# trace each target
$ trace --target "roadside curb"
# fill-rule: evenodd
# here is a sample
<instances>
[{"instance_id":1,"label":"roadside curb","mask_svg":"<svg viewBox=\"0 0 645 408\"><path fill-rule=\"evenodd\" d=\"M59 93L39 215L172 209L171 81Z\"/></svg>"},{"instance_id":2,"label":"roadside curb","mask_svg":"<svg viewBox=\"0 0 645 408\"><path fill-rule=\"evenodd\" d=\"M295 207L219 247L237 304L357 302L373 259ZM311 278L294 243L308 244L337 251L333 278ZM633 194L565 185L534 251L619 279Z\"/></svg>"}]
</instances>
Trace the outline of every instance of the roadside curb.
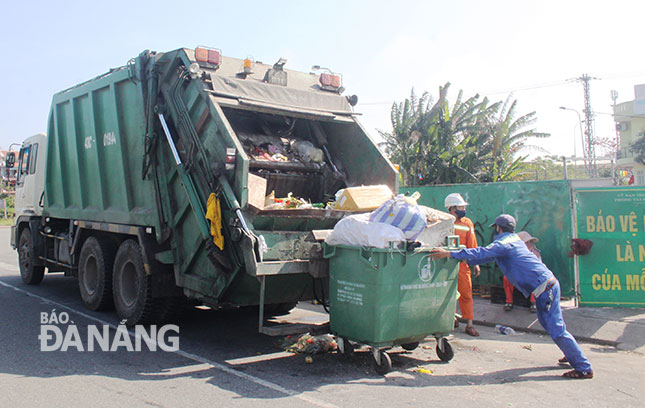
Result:
<instances>
[{"instance_id":1,"label":"roadside curb","mask_svg":"<svg viewBox=\"0 0 645 408\"><path fill-rule=\"evenodd\" d=\"M489 327L494 327L498 324L508 327L512 328L513 330L537 334L549 335L545 330L541 329L537 329L520 326L509 324L505 324L486 321L478 320L473 320L473 324L477 325ZM594 344L601 345L610 346L618 348L620 343L612 340L601 339L585 336L576 335L575 333L571 333L577 341ZM466 323L466 320L462 318L459 318L460 323Z\"/></svg>"}]
</instances>

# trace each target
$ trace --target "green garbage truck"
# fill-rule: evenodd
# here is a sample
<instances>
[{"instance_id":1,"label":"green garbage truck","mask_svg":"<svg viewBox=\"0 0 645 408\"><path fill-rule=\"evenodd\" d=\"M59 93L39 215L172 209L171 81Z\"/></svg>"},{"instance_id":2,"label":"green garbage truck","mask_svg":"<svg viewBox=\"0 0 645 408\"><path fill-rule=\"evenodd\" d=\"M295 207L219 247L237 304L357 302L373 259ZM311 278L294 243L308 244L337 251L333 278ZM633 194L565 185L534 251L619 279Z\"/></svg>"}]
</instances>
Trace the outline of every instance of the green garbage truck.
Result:
<instances>
[{"instance_id":1,"label":"green garbage truck","mask_svg":"<svg viewBox=\"0 0 645 408\"><path fill-rule=\"evenodd\" d=\"M344 96L341 76L315 66L310 73L288 70L284 58L274 64L224 57L218 49L201 47L163 52L144 51L123 66L58 93L53 96L47 132L25 139L19 154L15 222L11 234L11 244L18 252L21 278L28 284L39 284L46 272L77 276L83 303L92 310L115 308L118 317L130 325L163 321L187 298L214 307L259 305L281 310L292 308L298 301L314 298L328 288L328 262L322 255L321 236L315 232L332 228L348 212L324 208L340 188L364 185L386 185L397 192L397 172L359 122L353 108L358 98ZM295 197L310 204L296 208L276 204L266 197Z\"/></svg>"}]
</instances>

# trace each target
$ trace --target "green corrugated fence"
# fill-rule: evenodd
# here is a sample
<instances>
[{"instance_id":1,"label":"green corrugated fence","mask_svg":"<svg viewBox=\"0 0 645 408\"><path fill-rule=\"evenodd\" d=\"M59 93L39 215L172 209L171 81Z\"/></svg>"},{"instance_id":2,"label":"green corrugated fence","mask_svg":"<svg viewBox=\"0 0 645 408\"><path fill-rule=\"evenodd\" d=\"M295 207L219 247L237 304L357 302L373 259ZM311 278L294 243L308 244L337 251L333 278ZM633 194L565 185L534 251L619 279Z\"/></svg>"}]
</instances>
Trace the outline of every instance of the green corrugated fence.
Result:
<instances>
[{"instance_id":1,"label":"green corrugated fence","mask_svg":"<svg viewBox=\"0 0 645 408\"><path fill-rule=\"evenodd\" d=\"M454 192L460 193L469 203L466 216L474 222L479 246L490 244L493 237L492 229L488 227L499 214L506 213L513 215L518 221L518 231L525 230L540 240L537 245L542 252L543 261L553 272L560 282L563 296L575 296L574 271L573 258L568 257L572 236L572 219L570 185L566 180L549 181L491 183L431 186L425 187L400 187L400 193L419 191L421 195L418 203L437 209L444 209L444 200L447 195ZM502 273L495 265L483 265L480 277L473 280L473 284L502 286Z\"/></svg>"}]
</instances>

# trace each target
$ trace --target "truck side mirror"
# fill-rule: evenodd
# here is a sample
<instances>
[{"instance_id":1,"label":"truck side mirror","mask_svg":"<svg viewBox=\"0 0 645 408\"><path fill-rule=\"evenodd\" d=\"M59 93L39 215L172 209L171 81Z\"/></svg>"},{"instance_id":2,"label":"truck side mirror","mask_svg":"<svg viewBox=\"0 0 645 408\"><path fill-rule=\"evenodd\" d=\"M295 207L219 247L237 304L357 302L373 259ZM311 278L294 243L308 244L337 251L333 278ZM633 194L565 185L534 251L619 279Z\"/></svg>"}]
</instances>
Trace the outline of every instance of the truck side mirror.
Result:
<instances>
[{"instance_id":1,"label":"truck side mirror","mask_svg":"<svg viewBox=\"0 0 645 408\"><path fill-rule=\"evenodd\" d=\"M15 152L8 152L6 158L5 163L5 167L8 168L13 168L15 164L16 157L15 156Z\"/></svg>"}]
</instances>

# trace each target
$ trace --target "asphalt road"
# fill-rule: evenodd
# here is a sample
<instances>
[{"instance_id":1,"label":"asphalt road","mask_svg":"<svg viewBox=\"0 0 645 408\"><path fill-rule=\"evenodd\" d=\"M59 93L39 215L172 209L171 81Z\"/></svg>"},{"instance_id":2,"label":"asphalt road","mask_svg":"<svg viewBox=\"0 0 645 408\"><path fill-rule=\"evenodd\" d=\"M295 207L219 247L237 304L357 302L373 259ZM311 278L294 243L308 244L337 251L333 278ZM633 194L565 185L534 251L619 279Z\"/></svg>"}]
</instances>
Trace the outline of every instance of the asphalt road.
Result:
<instances>
[{"instance_id":1,"label":"asphalt road","mask_svg":"<svg viewBox=\"0 0 645 408\"><path fill-rule=\"evenodd\" d=\"M480 327L481 338L471 338L457 330L450 342L456 354L450 363L442 363L436 355L434 339L430 338L412 353L397 347L390 351L394 370L383 378L372 370L370 353L363 347L349 361L334 353L315 355L313 363L306 364L303 356L281 352L278 339L257 334L257 316L247 312L220 312L197 309L190 311L179 323L179 351L127 351L123 346L114 351L79 351L72 346L66 351L40 351L41 313L66 312L71 322L58 326L70 333L72 324L78 331L82 346L86 350L88 327L109 324L112 346L118 321L113 313L87 311L82 304L75 280L57 274L47 275L39 286L25 286L19 278L16 253L9 248L9 228L0 228L0 377L0 407L118 406L139 407L180 407L216 405L230 407L266 406L287 407L315 406L320 407L476 406L482 407L551 405L577 407L630 407L643 406L645 359L644 355L618 351L613 348L588 344L581 345L594 366L596 377L591 380L566 380L559 376L566 370L555 363L561 355L549 338L533 334L504 336L487 327ZM294 315L312 315L300 306Z\"/></svg>"}]
</instances>

